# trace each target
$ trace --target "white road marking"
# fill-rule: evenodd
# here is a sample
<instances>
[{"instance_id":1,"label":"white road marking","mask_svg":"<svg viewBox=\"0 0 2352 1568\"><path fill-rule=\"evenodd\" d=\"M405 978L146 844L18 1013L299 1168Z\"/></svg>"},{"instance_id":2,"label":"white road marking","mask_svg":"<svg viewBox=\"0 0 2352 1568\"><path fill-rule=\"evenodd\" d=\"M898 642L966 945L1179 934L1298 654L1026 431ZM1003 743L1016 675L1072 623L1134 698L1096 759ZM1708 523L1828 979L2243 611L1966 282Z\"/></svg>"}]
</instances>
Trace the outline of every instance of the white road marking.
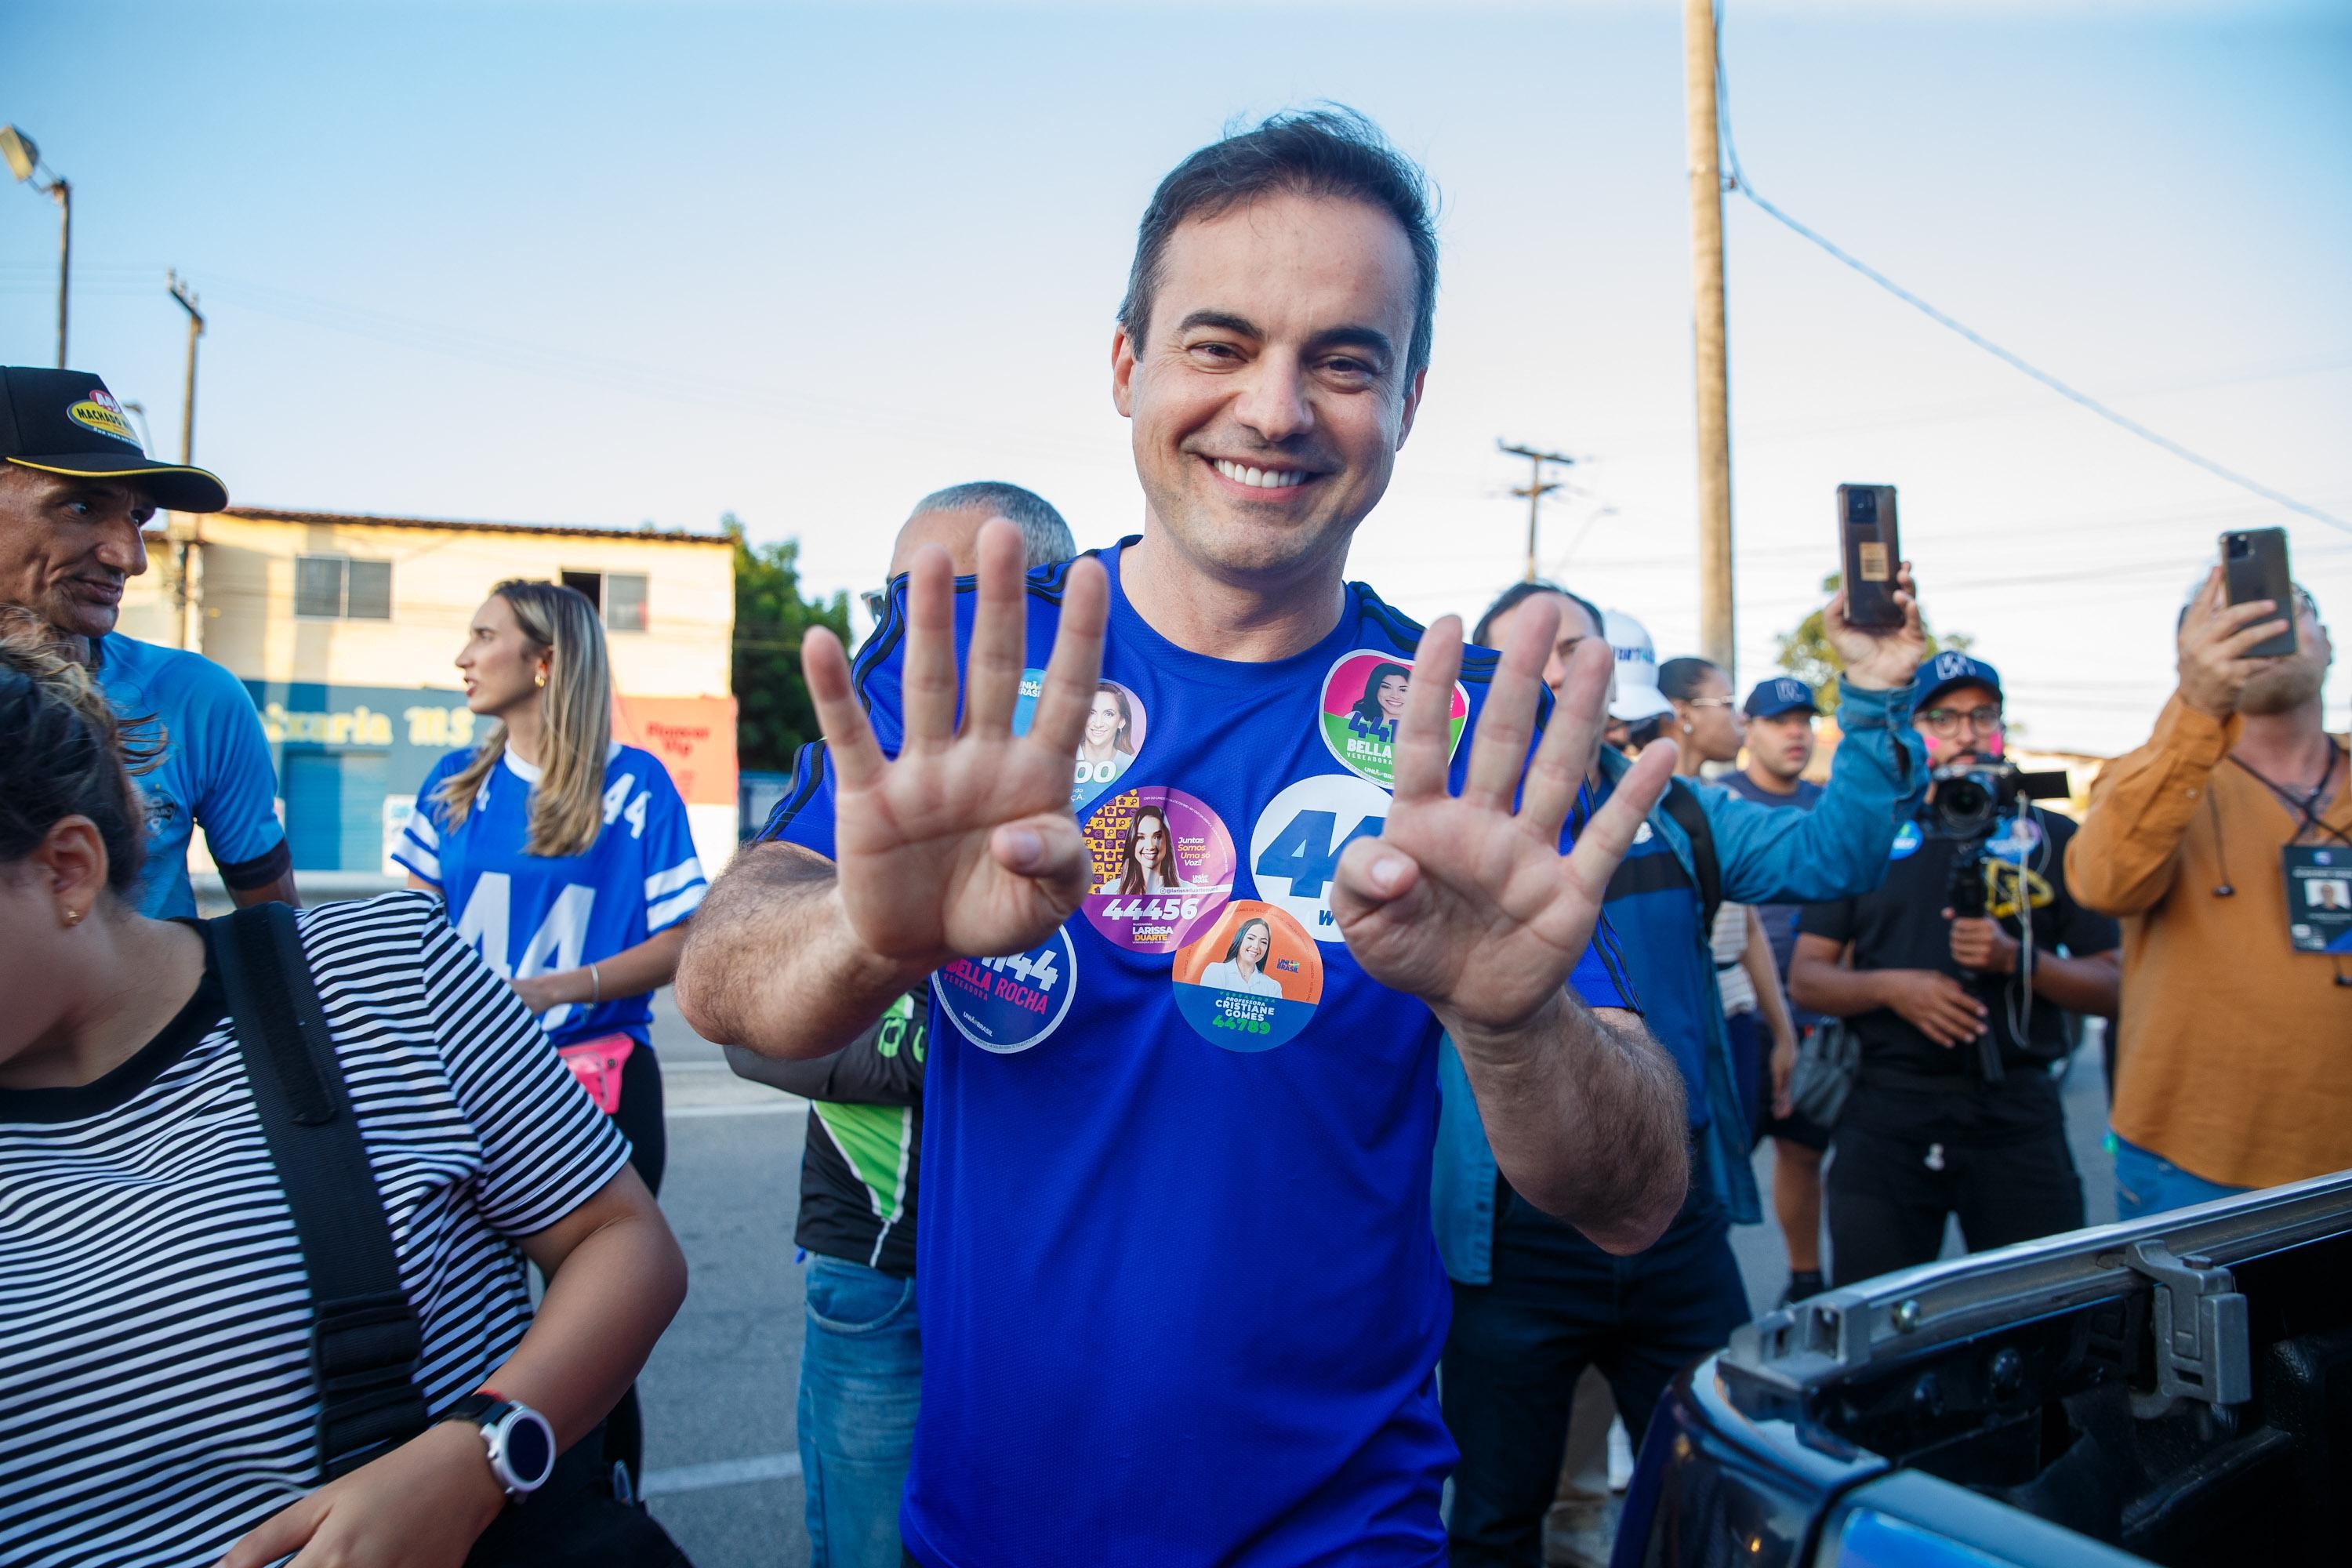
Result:
<instances>
[{"instance_id":1,"label":"white road marking","mask_svg":"<svg viewBox=\"0 0 2352 1568\"><path fill-rule=\"evenodd\" d=\"M803 1473L798 1452L789 1452L646 1471L642 1478L641 1493L649 1498L796 1478Z\"/></svg>"}]
</instances>

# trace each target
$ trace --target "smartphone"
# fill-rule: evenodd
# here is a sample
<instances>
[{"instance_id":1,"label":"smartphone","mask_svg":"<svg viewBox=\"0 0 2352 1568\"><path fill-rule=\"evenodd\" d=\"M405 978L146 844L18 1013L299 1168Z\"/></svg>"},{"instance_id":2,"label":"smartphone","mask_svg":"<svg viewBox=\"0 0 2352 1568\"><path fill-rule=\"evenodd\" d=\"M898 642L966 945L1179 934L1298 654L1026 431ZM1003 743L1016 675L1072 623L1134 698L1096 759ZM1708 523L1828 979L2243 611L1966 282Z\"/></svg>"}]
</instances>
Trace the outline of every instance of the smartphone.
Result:
<instances>
[{"instance_id":1,"label":"smartphone","mask_svg":"<svg viewBox=\"0 0 2352 1568\"><path fill-rule=\"evenodd\" d=\"M1906 619L1903 609L1894 599L1901 557L1897 531L1895 487L1887 485L1843 484L1837 489L1847 622L1854 626L1880 628L1901 626Z\"/></svg>"},{"instance_id":2,"label":"smartphone","mask_svg":"<svg viewBox=\"0 0 2352 1568\"><path fill-rule=\"evenodd\" d=\"M2286 622L2285 630L2245 650L2247 657L2273 657L2293 655L2298 648L2293 582L2285 531L2280 528L2227 531L2221 536L2227 603L2233 605L2263 599L2274 601Z\"/></svg>"}]
</instances>

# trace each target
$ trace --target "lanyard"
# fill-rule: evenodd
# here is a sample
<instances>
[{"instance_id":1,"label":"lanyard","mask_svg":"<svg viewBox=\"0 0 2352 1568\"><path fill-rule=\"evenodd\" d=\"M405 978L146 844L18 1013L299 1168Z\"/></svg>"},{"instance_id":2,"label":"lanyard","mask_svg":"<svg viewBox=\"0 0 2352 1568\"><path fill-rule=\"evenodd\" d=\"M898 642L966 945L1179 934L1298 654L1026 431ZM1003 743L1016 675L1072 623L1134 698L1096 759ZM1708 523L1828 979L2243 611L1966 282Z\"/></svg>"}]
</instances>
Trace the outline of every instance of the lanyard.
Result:
<instances>
[{"instance_id":1,"label":"lanyard","mask_svg":"<svg viewBox=\"0 0 2352 1568\"><path fill-rule=\"evenodd\" d=\"M2229 760L2267 788L2284 805L2295 814L2297 820L2289 843L2301 839L2306 832L2316 830L2352 845L2352 836L2320 820L2342 750L2332 735L2326 737L2326 760L2318 782L2307 792L2301 792L2274 781L2232 753Z\"/></svg>"}]
</instances>

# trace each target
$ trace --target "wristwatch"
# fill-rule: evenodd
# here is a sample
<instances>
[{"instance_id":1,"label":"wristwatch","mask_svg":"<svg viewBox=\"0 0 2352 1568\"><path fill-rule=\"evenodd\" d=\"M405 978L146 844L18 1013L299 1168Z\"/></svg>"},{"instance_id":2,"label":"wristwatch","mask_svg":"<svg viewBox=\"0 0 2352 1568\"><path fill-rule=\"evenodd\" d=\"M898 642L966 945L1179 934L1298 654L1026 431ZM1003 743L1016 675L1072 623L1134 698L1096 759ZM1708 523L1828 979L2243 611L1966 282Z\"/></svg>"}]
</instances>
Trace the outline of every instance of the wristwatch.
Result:
<instances>
[{"instance_id":1,"label":"wristwatch","mask_svg":"<svg viewBox=\"0 0 2352 1568\"><path fill-rule=\"evenodd\" d=\"M472 1422L481 1429L491 1470L510 1500L525 1499L547 1483L558 1457L552 1429L546 1418L529 1406L504 1399L488 1388L456 1402L436 1417L435 1424L453 1420Z\"/></svg>"}]
</instances>

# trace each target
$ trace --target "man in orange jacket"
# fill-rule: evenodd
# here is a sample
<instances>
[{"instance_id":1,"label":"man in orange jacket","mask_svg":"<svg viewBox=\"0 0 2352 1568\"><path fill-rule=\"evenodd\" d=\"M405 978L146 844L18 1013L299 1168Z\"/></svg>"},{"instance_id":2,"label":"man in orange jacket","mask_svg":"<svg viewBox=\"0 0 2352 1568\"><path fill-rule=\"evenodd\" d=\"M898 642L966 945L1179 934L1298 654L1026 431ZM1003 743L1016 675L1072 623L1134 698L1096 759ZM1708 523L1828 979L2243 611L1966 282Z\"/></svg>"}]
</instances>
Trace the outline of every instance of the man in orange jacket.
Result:
<instances>
[{"instance_id":1,"label":"man in orange jacket","mask_svg":"<svg viewBox=\"0 0 2352 1568\"><path fill-rule=\"evenodd\" d=\"M2125 917L2121 1019L2112 1121L2119 1210L2128 1218L2352 1166L2352 913L2334 910L2326 893L2352 872L2352 805L2345 744L2325 730L2321 694L2333 647L2312 596L2297 586L2292 605L2227 605L2218 567L2183 613L2179 630L2179 685L2147 744L2105 766L2066 858L2067 880L2084 905ZM2294 622L2297 650L2280 658L2249 658L2247 651Z\"/></svg>"}]
</instances>

